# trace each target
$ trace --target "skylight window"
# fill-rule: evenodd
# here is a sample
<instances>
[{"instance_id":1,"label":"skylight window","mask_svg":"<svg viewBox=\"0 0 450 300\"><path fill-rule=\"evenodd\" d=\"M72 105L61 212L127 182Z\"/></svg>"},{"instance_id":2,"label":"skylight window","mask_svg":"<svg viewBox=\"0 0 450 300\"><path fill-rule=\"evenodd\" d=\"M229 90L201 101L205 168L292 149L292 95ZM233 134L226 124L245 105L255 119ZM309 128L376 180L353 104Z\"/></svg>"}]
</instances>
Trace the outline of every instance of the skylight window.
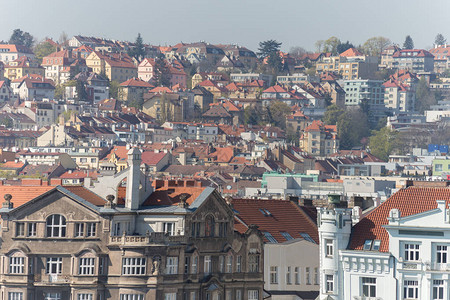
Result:
<instances>
[{"instance_id":1,"label":"skylight window","mask_svg":"<svg viewBox=\"0 0 450 300\"><path fill-rule=\"evenodd\" d=\"M371 248L373 240L365 240L365 241L364 245L363 250L371 250Z\"/></svg>"},{"instance_id":2,"label":"skylight window","mask_svg":"<svg viewBox=\"0 0 450 300\"><path fill-rule=\"evenodd\" d=\"M272 214L266 209L259 209L260 212L265 216L272 216Z\"/></svg>"},{"instance_id":3,"label":"skylight window","mask_svg":"<svg viewBox=\"0 0 450 300\"><path fill-rule=\"evenodd\" d=\"M280 232L283 237L287 240L291 240L294 238L287 232Z\"/></svg>"},{"instance_id":4,"label":"skylight window","mask_svg":"<svg viewBox=\"0 0 450 300\"><path fill-rule=\"evenodd\" d=\"M270 234L272 233L267 232L263 232L264 235L267 240L271 243L278 243L276 239Z\"/></svg>"},{"instance_id":5,"label":"skylight window","mask_svg":"<svg viewBox=\"0 0 450 300\"><path fill-rule=\"evenodd\" d=\"M308 233L302 232L300 232L301 237L306 240L313 243L316 243L311 237Z\"/></svg>"}]
</instances>

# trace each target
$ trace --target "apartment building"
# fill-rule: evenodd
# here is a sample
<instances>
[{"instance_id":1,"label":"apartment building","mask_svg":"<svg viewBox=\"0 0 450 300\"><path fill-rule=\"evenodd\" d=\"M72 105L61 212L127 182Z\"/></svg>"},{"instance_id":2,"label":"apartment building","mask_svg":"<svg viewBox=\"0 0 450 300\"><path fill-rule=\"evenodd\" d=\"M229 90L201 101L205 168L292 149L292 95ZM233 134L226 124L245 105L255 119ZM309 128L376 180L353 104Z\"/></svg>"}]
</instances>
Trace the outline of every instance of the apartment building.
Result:
<instances>
[{"instance_id":1,"label":"apartment building","mask_svg":"<svg viewBox=\"0 0 450 300\"><path fill-rule=\"evenodd\" d=\"M2 223L1 276L6 279L1 283L2 299L50 300L73 299L169 300L184 299L228 299L263 300L263 266L264 258L262 238L255 226L250 226L242 233L233 230L234 222L234 210L213 188L198 186L195 182L177 181L156 182L152 185L140 170L140 151L132 148L128 153L130 169L117 176L103 176L93 183L85 177L85 183L90 189L80 186L35 187L36 192L29 191L26 195L18 188L4 186L0 187L7 194L0 212ZM125 191L117 186L126 179Z\"/></svg>"}]
</instances>

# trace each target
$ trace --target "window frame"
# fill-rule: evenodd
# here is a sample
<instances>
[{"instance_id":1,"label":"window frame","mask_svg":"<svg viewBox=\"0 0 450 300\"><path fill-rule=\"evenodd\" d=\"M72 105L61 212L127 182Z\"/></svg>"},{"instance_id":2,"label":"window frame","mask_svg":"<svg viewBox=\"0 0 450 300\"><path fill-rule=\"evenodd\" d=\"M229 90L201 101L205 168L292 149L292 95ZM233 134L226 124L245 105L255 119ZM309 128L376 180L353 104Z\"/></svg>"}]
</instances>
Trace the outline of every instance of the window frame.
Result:
<instances>
[{"instance_id":1,"label":"window frame","mask_svg":"<svg viewBox=\"0 0 450 300\"><path fill-rule=\"evenodd\" d=\"M46 237L57 238L59 238L66 237L67 225L66 219L63 215L59 214L53 214L49 216L48 216L46 220ZM58 224L55 224L56 218L59 217L58 220Z\"/></svg>"},{"instance_id":2,"label":"window frame","mask_svg":"<svg viewBox=\"0 0 450 300\"><path fill-rule=\"evenodd\" d=\"M23 256L10 256L8 262L9 262L8 267L9 274L25 274L25 257Z\"/></svg>"},{"instance_id":3,"label":"window frame","mask_svg":"<svg viewBox=\"0 0 450 300\"><path fill-rule=\"evenodd\" d=\"M376 297L376 279L378 278L372 277L361 277L361 288L362 296L365 297Z\"/></svg>"},{"instance_id":4,"label":"window frame","mask_svg":"<svg viewBox=\"0 0 450 300\"><path fill-rule=\"evenodd\" d=\"M326 274L325 277L325 289L326 293L333 293L334 291L334 276L332 275Z\"/></svg>"},{"instance_id":5,"label":"window frame","mask_svg":"<svg viewBox=\"0 0 450 300\"><path fill-rule=\"evenodd\" d=\"M174 275L178 274L178 256L170 256L166 257L166 273L164 274L170 275Z\"/></svg>"},{"instance_id":6,"label":"window frame","mask_svg":"<svg viewBox=\"0 0 450 300\"><path fill-rule=\"evenodd\" d=\"M85 276L90 276L95 274L95 270L96 260L94 257L80 257L78 261L78 275Z\"/></svg>"},{"instance_id":7,"label":"window frame","mask_svg":"<svg viewBox=\"0 0 450 300\"><path fill-rule=\"evenodd\" d=\"M277 284L279 283L278 278L278 266L270 266L269 276L270 282L270 284Z\"/></svg>"},{"instance_id":8,"label":"window frame","mask_svg":"<svg viewBox=\"0 0 450 300\"><path fill-rule=\"evenodd\" d=\"M141 276L146 275L147 265L147 258L145 257L125 257L123 258L122 259L122 275L125 276Z\"/></svg>"}]
</instances>

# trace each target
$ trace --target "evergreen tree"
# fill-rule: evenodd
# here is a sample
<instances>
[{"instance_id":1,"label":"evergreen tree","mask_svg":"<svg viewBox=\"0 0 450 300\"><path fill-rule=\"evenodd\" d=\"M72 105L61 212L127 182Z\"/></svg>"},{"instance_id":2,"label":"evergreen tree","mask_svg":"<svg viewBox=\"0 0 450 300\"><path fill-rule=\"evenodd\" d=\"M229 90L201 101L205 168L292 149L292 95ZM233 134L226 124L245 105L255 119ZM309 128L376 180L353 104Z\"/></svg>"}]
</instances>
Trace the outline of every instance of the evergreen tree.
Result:
<instances>
[{"instance_id":1,"label":"evergreen tree","mask_svg":"<svg viewBox=\"0 0 450 300\"><path fill-rule=\"evenodd\" d=\"M159 86L164 86L169 87L170 85L170 71L168 63L167 63L163 57L164 56L161 56L155 59L155 69L154 80L156 85Z\"/></svg>"},{"instance_id":2,"label":"evergreen tree","mask_svg":"<svg viewBox=\"0 0 450 300\"><path fill-rule=\"evenodd\" d=\"M346 43L340 43L338 44L336 49L338 54L342 53L351 48L355 48L353 44L348 41L344 42Z\"/></svg>"},{"instance_id":3,"label":"evergreen tree","mask_svg":"<svg viewBox=\"0 0 450 300\"><path fill-rule=\"evenodd\" d=\"M259 45L257 56L258 55L260 59L267 57L274 52L276 52L280 51L280 48L282 44L281 42L277 42L276 40L269 40L258 43L260 44Z\"/></svg>"},{"instance_id":4,"label":"evergreen tree","mask_svg":"<svg viewBox=\"0 0 450 300\"><path fill-rule=\"evenodd\" d=\"M414 49L414 43L410 35L407 35L404 42L403 47L403 49Z\"/></svg>"},{"instance_id":5,"label":"evergreen tree","mask_svg":"<svg viewBox=\"0 0 450 300\"><path fill-rule=\"evenodd\" d=\"M439 46L440 45L445 45L447 43L446 40L443 35L439 33L435 38L435 40L434 44Z\"/></svg>"},{"instance_id":6,"label":"evergreen tree","mask_svg":"<svg viewBox=\"0 0 450 300\"><path fill-rule=\"evenodd\" d=\"M134 47L129 49L128 54L132 57L134 57L139 63L145 56L145 47L140 33L138 33L138 35L136 39Z\"/></svg>"},{"instance_id":7,"label":"evergreen tree","mask_svg":"<svg viewBox=\"0 0 450 300\"><path fill-rule=\"evenodd\" d=\"M36 45L33 51L37 60L40 62L38 63L42 63L42 58L49 55L54 52L56 51L56 47L50 43L46 41L45 41Z\"/></svg>"},{"instance_id":8,"label":"evergreen tree","mask_svg":"<svg viewBox=\"0 0 450 300\"><path fill-rule=\"evenodd\" d=\"M29 33L27 32L23 32L23 31L19 29L15 29L12 34L9 40L9 43L12 44L25 46L31 49L35 41L33 36Z\"/></svg>"}]
</instances>

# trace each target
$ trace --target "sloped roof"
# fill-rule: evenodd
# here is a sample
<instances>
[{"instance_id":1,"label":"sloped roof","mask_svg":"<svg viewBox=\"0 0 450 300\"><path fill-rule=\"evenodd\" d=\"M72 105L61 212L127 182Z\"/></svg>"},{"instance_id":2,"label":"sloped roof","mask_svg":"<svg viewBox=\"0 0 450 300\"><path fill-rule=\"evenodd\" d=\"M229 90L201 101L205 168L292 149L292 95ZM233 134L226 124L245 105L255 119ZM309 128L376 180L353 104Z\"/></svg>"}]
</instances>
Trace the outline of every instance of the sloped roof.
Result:
<instances>
[{"instance_id":1,"label":"sloped roof","mask_svg":"<svg viewBox=\"0 0 450 300\"><path fill-rule=\"evenodd\" d=\"M160 152L156 153L153 151L146 151L141 154L142 163L144 163L151 166L158 164L168 153Z\"/></svg>"},{"instance_id":2,"label":"sloped roof","mask_svg":"<svg viewBox=\"0 0 450 300\"><path fill-rule=\"evenodd\" d=\"M362 250L364 245L365 240L381 240L380 252L389 252L389 234L383 226L389 223L387 219L389 215L390 210L395 208L400 211L400 216L404 217L421 213L437 208L437 204L436 200L445 200L448 207L450 200L450 187L437 188L423 187L416 187L412 186L398 191L387 200L371 212L352 228L353 229L349 245L349 249L354 250Z\"/></svg>"},{"instance_id":3,"label":"sloped roof","mask_svg":"<svg viewBox=\"0 0 450 300\"><path fill-rule=\"evenodd\" d=\"M157 189L143 202L142 206L152 206L177 205L180 201L180 196L187 196L186 203L190 205L196 200L205 189L205 187L174 187L164 186Z\"/></svg>"},{"instance_id":4,"label":"sloped roof","mask_svg":"<svg viewBox=\"0 0 450 300\"><path fill-rule=\"evenodd\" d=\"M355 48L350 48L340 54L340 56L348 57L359 56L363 56L363 54Z\"/></svg>"},{"instance_id":5,"label":"sloped roof","mask_svg":"<svg viewBox=\"0 0 450 300\"><path fill-rule=\"evenodd\" d=\"M138 78L131 78L127 80L121 83L120 82L120 86L125 87L130 87L149 88L154 88L154 86L149 83Z\"/></svg>"},{"instance_id":6,"label":"sloped roof","mask_svg":"<svg viewBox=\"0 0 450 300\"><path fill-rule=\"evenodd\" d=\"M301 209L294 202L283 200L270 200L248 199L233 199L232 204L237 214L237 218L241 220L247 227L253 224L259 226L259 230L263 232L269 232L279 243L288 241L280 232L287 232L294 238L302 238L301 233L307 233L317 244L319 241L318 230L314 221ZM243 229L243 226L234 228L239 231ZM263 213L266 211L270 214Z\"/></svg>"}]
</instances>

